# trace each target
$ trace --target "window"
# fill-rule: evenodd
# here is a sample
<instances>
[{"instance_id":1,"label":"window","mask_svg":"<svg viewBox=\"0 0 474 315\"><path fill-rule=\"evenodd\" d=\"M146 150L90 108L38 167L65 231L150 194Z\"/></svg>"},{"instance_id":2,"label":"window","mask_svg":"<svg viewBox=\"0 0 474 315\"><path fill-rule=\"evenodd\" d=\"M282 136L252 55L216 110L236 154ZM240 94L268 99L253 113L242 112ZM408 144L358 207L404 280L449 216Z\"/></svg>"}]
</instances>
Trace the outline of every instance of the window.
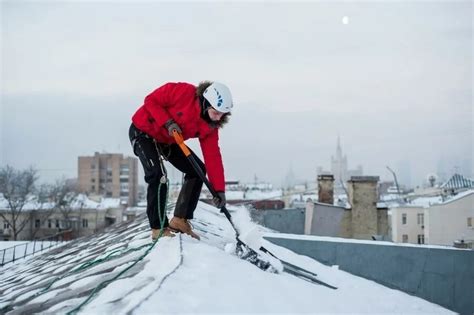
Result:
<instances>
[{"instance_id":1,"label":"window","mask_svg":"<svg viewBox=\"0 0 474 315\"><path fill-rule=\"evenodd\" d=\"M55 226L56 228L60 228L60 224L59 220L55 220Z\"/></svg>"},{"instance_id":2,"label":"window","mask_svg":"<svg viewBox=\"0 0 474 315\"><path fill-rule=\"evenodd\" d=\"M402 215L402 224L405 224L403 225L407 224L407 215L408 214L404 213Z\"/></svg>"},{"instance_id":3,"label":"window","mask_svg":"<svg viewBox=\"0 0 474 315\"><path fill-rule=\"evenodd\" d=\"M93 183L95 183L95 178L92 178L91 181Z\"/></svg>"},{"instance_id":4,"label":"window","mask_svg":"<svg viewBox=\"0 0 474 315\"><path fill-rule=\"evenodd\" d=\"M37 219L35 221L35 228L40 228L41 224L40 225L40 221L41 220Z\"/></svg>"},{"instance_id":5,"label":"window","mask_svg":"<svg viewBox=\"0 0 474 315\"><path fill-rule=\"evenodd\" d=\"M128 175L129 173L129 165L121 165L120 170L120 175Z\"/></svg>"},{"instance_id":6,"label":"window","mask_svg":"<svg viewBox=\"0 0 474 315\"><path fill-rule=\"evenodd\" d=\"M404 243L408 243L408 235L407 234L403 234L402 238L402 242Z\"/></svg>"},{"instance_id":7,"label":"window","mask_svg":"<svg viewBox=\"0 0 474 315\"><path fill-rule=\"evenodd\" d=\"M92 191L95 191L95 185L92 185L91 188Z\"/></svg>"},{"instance_id":8,"label":"window","mask_svg":"<svg viewBox=\"0 0 474 315\"><path fill-rule=\"evenodd\" d=\"M418 214L417 215L417 224L423 226L424 226L424 214L420 213Z\"/></svg>"},{"instance_id":9,"label":"window","mask_svg":"<svg viewBox=\"0 0 474 315\"><path fill-rule=\"evenodd\" d=\"M52 223L51 220L48 220L48 228L51 228L52 227Z\"/></svg>"},{"instance_id":10,"label":"window","mask_svg":"<svg viewBox=\"0 0 474 315\"><path fill-rule=\"evenodd\" d=\"M424 234L419 234L418 237L418 244L423 244L425 243L424 238Z\"/></svg>"},{"instance_id":11,"label":"window","mask_svg":"<svg viewBox=\"0 0 474 315\"><path fill-rule=\"evenodd\" d=\"M4 229L9 229L10 227L8 222L6 221L5 220L3 225Z\"/></svg>"},{"instance_id":12,"label":"window","mask_svg":"<svg viewBox=\"0 0 474 315\"><path fill-rule=\"evenodd\" d=\"M86 219L82 219L82 226L83 228L87 228L88 226L88 220Z\"/></svg>"},{"instance_id":13,"label":"window","mask_svg":"<svg viewBox=\"0 0 474 315\"><path fill-rule=\"evenodd\" d=\"M467 225L468 227L472 227L472 217L468 217L467 220Z\"/></svg>"}]
</instances>

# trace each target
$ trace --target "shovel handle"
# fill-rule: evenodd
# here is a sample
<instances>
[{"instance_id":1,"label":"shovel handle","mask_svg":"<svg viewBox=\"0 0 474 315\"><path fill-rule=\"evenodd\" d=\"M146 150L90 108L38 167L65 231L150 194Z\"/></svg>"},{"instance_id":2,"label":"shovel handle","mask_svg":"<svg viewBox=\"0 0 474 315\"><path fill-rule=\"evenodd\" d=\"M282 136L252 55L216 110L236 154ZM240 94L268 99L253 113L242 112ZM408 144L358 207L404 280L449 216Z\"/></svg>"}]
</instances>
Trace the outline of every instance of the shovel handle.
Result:
<instances>
[{"instance_id":1,"label":"shovel handle","mask_svg":"<svg viewBox=\"0 0 474 315\"><path fill-rule=\"evenodd\" d=\"M187 157L191 156L191 153L188 147L185 145L184 140L181 134L175 129L171 132L173 132L173 136L176 142L180 147L185 155Z\"/></svg>"},{"instance_id":2,"label":"shovel handle","mask_svg":"<svg viewBox=\"0 0 474 315\"><path fill-rule=\"evenodd\" d=\"M191 164L193 168L204 183L207 186L213 197L218 197L218 195L207 179L205 175L197 164L189 149L186 145L182 136L177 130L173 130L173 136L176 142L179 146ZM220 210L226 217L234 228L238 235L237 230L232 221L231 215L224 205Z\"/></svg>"}]
</instances>

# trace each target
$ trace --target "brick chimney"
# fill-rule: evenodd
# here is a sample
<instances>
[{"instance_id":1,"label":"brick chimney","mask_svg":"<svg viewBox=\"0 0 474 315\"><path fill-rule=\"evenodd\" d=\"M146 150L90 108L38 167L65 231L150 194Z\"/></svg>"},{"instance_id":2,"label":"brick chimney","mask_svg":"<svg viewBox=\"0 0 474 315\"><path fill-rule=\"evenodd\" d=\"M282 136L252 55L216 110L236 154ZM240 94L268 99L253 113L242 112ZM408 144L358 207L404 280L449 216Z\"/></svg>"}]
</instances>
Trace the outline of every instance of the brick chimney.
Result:
<instances>
[{"instance_id":1,"label":"brick chimney","mask_svg":"<svg viewBox=\"0 0 474 315\"><path fill-rule=\"evenodd\" d=\"M317 179L318 183L318 198L320 203L330 204L333 205L334 201L334 176L332 175L318 175Z\"/></svg>"},{"instance_id":2,"label":"brick chimney","mask_svg":"<svg viewBox=\"0 0 474 315\"><path fill-rule=\"evenodd\" d=\"M349 195L348 197L351 205L352 221L352 230L353 238L360 239L371 239L372 235L377 235L377 184L379 180L379 176L352 176L348 183L349 188L348 191Z\"/></svg>"}]
</instances>

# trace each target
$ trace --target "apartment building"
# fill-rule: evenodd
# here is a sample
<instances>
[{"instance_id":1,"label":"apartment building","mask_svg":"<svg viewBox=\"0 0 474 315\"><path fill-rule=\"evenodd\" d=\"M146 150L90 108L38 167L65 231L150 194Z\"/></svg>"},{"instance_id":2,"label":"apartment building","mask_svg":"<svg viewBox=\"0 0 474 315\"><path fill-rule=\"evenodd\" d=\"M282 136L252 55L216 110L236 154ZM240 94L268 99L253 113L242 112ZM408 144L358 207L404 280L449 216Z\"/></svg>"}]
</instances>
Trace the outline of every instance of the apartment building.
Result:
<instances>
[{"instance_id":1,"label":"apartment building","mask_svg":"<svg viewBox=\"0 0 474 315\"><path fill-rule=\"evenodd\" d=\"M78 157L78 182L80 191L89 194L103 196L109 198L120 198L121 202L130 206L136 205L138 198L138 159L134 157L125 157L121 154L101 153L95 152L94 156L82 156Z\"/></svg>"},{"instance_id":2,"label":"apartment building","mask_svg":"<svg viewBox=\"0 0 474 315\"><path fill-rule=\"evenodd\" d=\"M425 223L425 209L423 206L411 205L400 206L391 208L391 216L392 238L393 242L398 243L402 243L423 244L428 243L426 237L425 232L426 228Z\"/></svg>"},{"instance_id":3,"label":"apartment building","mask_svg":"<svg viewBox=\"0 0 474 315\"><path fill-rule=\"evenodd\" d=\"M474 190L469 190L450 197L443 201L423 206L407 205L391 208L392 234L393 242L453 246L456 242L461 241L471 244L474 242Z\"/></svg>"}]
</instances>

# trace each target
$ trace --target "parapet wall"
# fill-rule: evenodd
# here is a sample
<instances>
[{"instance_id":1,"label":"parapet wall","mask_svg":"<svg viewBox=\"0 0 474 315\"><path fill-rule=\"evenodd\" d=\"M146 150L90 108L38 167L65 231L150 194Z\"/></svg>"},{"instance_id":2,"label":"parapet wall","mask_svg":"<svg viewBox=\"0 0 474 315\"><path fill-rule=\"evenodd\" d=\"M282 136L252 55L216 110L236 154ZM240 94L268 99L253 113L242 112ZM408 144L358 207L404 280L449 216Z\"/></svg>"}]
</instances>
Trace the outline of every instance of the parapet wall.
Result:
<instances>
[{"instance_id":1,"label":"parapet wall","mask_svg":"<svg viewBox=\"0 0 474 315\"><path fill-rule=\"evenodd\" d=\"M389 243L370 243L342 241L330 241L286 238L279 236L268 236L264 238L277 245L285 247L299 254L308 256L327 265L338 265L340 269L377 282L383 285L406 292L442 306L461 314L474 314L474 250L465 250L436 248L425 246L409 246L393 245Z\"/></svg>"}]
</instances>

